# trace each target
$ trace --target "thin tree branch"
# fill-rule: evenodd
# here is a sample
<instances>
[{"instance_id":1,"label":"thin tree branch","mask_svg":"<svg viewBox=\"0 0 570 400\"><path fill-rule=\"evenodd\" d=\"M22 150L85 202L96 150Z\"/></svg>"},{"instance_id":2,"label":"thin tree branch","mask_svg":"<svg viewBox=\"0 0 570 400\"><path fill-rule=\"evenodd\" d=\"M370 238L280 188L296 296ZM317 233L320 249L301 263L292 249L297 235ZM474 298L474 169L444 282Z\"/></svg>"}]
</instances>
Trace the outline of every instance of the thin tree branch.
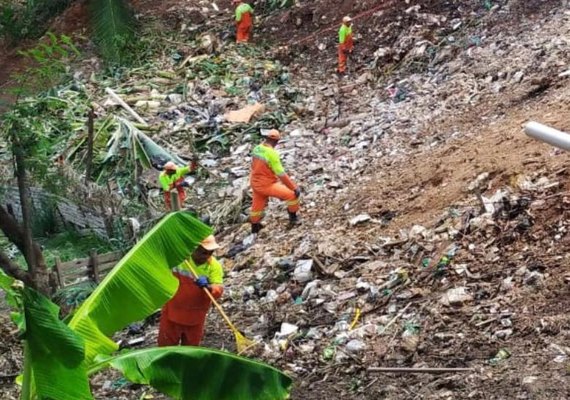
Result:
<instances>
[{"instance_id":1,"label":"thin tree branch","mask_svg":"<svg viewBox=\"0 0 570 400\"><path fill-rule=\"evenodd\" d=\"M33 282L32 282L29 274L18 265L11 260L4 252L0 250L0 268L9 275L17 279L23 281L27 285L33 286Z\"/></svg>"},{"instance_id":2,"label":"thin tree branch","mask_svg":"<svg viewBox=\"0 0 570 400\"><path fill-rule=\"evenodd\" d=\"M16 246L23 255L25 251L24 245L23 232L17 220L9 213L6 210L3 206L0 206L0 228L4 233L9 241L16 245Z\"/></svg>"}]
</instances>

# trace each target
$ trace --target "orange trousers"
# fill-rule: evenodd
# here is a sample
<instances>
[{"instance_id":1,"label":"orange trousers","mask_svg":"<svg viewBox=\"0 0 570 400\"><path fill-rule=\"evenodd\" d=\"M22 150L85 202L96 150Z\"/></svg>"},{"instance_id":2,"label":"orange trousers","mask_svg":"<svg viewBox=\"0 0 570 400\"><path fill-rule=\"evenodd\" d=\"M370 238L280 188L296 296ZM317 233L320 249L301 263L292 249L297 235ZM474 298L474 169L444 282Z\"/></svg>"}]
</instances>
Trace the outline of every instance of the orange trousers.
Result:
<instances>
[{"instance_id":1,"label":"orange trousers","mask_svg":"<svg viewBox=\"0 0 570 400\"><path fill-rule=\"evenodd\" d=\"M253 192L252 207L250 217L250 222L253 224L260 222L264 215L264 211L267 205L269 197L274 197L284 201L286 201L288 211L293 213L299 211L299 200L295 195L295 193L283 184L279 182L277 182L265 187L258 187L252 188Z\"/></svg>"},{"instance_id":2,"label":"orange trousers","mask_svg":"<svg viewBox=\"0 0 570 400\"><path fill-rule=\"evenodd\" d=\"M204 323L205 321L200 324L190 326L178 324L173 322L167 317L167 313L163 312L161 315L159 326L158 346L175 346L180 345L199 346L204 333Z\"/></svg>"},{"instance_id":3,"label":"orange trousers","mask_svg":"<svg viewBox=\"0 0 570 400\"><path fill-rule=\"evenodd\" d=\"M242 42L249 42L251 38L252 29L252 25L243 24L239 24L237 25L236 34L236 41L237 43Z\"/></svg>"},{"instance_id":4,"label":"orange trousers","mask_svg":"<svg viewBox=\"0 0 570 400\"><path fill-rule=\"evenodd\" d=\"M175 185L178 195L180 207L183 208L186 197L185 188L180 184L184 182L184 178L181 178L175 182ZM171 209L171 193L169 192L164 192L164 197L166 209L169 210Z\"/></svg>"},{"instance_id":5,"label":"orange trousers","mask_svg":"<svg viewBox=\"0 0 570 400\"><path fill-rule=\"evenodd\" d=\"M347 50L343 47L339 46L338 51L338 72L341 73L347 72L346 71L348 58L347 54Z\"/></svg>"}]
</instances>

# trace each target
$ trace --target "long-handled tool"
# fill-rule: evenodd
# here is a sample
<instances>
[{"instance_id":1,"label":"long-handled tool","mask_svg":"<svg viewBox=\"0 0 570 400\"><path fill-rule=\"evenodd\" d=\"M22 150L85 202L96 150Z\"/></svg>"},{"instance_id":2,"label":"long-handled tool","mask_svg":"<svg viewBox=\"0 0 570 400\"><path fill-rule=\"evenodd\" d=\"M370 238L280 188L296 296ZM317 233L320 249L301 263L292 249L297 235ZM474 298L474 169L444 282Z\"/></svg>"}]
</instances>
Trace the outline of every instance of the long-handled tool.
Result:
<instances>
[{"instance_id":1,"label":"long-handled tool","mask_svg":"<svg viewBox=\"0 0 570 400\"><path fill-rule=\"evenodd\" d=\"M238 354L242 354L242 353L256 345L257 345L257 342L247 338L240 332L230 320L220 305L213 296L207 288L203 288L206 293L225 321L234 334L236 341L237 348ZM193 275L195 279L198 279L198 276L195 271L191 264L186 259L184 262L189 269Z\"/></svg>"}]
</instances>

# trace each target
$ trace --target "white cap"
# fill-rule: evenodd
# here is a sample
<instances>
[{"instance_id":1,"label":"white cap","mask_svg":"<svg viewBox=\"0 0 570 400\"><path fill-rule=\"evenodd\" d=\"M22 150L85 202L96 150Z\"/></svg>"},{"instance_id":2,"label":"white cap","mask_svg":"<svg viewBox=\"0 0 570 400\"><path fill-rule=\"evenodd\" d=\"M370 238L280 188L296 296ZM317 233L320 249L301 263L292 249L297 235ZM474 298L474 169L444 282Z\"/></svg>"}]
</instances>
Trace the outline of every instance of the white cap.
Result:
<instances>
[{"instance_id":1,"label":"white cap","mask_svg":"<svg viewBox=\"0 0 570 400\"><path fill-rule=\"evenodd\" d=\"M351 20L353 19L349 16L345 16L342 21L345 23L353 21Z\"/></svg>"}]
</instances>

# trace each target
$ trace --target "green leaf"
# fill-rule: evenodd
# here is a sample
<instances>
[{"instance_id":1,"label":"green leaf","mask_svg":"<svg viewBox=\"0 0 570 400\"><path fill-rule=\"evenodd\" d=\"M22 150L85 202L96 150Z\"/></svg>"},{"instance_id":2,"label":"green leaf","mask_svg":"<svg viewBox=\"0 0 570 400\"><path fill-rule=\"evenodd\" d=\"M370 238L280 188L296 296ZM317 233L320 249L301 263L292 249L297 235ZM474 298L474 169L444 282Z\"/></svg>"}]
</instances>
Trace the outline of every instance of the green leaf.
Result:
<instances>
[{"instance_id":1,"label":"green leaf","mask_svg":"<svg viewBox=\"0 0 570 400\"><path fill-rule=\"evenodd\" d=\"M136 321L143 319L154 312L170 299L177 289L178 281L169 270L188 258L201 241L212 233L212 229L186 212L176 212L168 215L161 221L131 249L106 277L97 288L76 311L68 325L85 340L87 366L97 354L111 354L118 346L108 337L117 331Z\"/></svg>"},{"instance_id":2,"label":"green leaf","mask_svg":"<svg viewBox=\"0 0 570 400\"><path fill-rule=\"evenodd\" d=\"M5 300L8 305L18 311L22 311L22 302L21 297L19 292L15 289L16 285L21 285L23 288L23 283L19 281L8 275L0 268L0 289L4 290L5 296ZM14 312L12 318L15 323L20 327L19 323L16 322L20 320L18 312Z\"/></svg>"},{"instance_id":3,"label":"green leaf","mask_svg":"<svg viewBox=\"0 0 570 400\"><path fill-rule=\"evenodd\" d=\"M276 400L288 398L292 380L280 371L270 366L224 352L197 347L183 346L179 347L165 347L140 350L117 356L104 361L95 368L100 369L108 365L121 371L126 378L136 383L151 385L160 391L176 399L189 400Z\"/></svg>"},{"instance_id":4,"label":"green leaf","mask_svg":"<svg viewBox=\"0 0 570 400\"><path fill-rule=\"evenodd\" d=\"M24 335L29 353L26 362L31 363L32 373L38 399L78 400L85 399L92 399L89 386L86 370L83 365L84 355L84 347L82 339L76 334L58 318L59 308L44 296L30 288L23 288L23 297L26 331Z\"/></svg>"},{"instance_id":5,"label":"green leaf","mask_svg":"<svg viewBox=\"0 0 570 400\"><path fill-rule=\"evenodd\" d=\"M124 59L124 53L127 44L135 40L134 33L134 20L132 12L126 0L90 0L90 10L91 14L90 19L93 35L103 57L108 61L120 64Z\"/></svg>"}]
</instances>

